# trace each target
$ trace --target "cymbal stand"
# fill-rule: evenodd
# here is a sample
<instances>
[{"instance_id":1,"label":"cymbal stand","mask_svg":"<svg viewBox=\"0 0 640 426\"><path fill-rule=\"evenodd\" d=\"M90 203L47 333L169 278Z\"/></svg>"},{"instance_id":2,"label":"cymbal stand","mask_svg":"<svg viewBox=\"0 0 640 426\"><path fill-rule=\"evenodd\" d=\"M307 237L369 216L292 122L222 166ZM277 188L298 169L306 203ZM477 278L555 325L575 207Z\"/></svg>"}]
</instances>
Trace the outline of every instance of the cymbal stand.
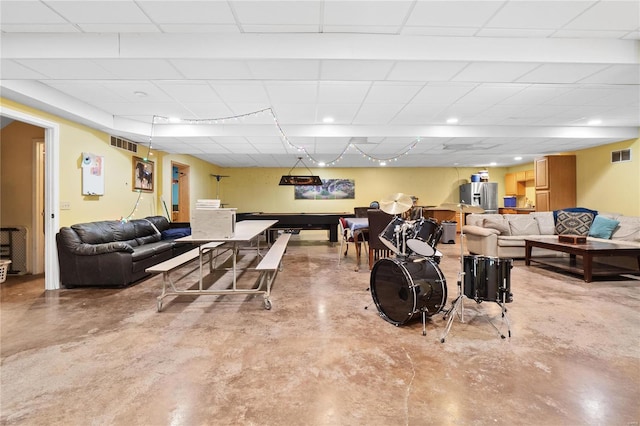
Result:
<instances>
[{"instance_id":1,"label":"cymbal stand","mask_svg":"<svg viewBox=\"0 0 640 426\"><path fill-rule=\"evenodd\" d=\"M447 324L444 332L441 338L441 343L444 343L447 336L451 328L456 313L460 317L460 321L464 324L464 299L467 297L463 294L462 287L465 275L464 268L464 249L463 247L464 243L463 220L464 219L463 212L463 207L461 204L459 214L460 212L460 270L458 274L458 279L457 283L458 289L458 296L454 300L450 309L444 313L443 319L447 319Z\"/></svg>"}]
</instances>

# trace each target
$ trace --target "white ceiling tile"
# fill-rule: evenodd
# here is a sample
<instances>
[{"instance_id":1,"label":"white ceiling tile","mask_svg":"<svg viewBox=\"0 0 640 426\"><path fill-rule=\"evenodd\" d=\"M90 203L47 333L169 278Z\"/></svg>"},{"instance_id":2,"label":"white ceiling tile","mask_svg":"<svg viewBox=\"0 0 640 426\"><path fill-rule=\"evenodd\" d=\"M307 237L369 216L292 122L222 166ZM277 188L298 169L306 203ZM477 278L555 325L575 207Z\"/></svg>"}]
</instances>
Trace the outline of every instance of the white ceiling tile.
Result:
<instances>
[{"instance_id":1,"label":"white ceiling tile","mask_svg":"<svg viewBox=\"0 0 640 426\"><path fill-rule=\"evenodd\" d=\"M81 32L78 28L70 24L65 23L63 24L2 24L2 32L5 33L66 33Z\"/></svg>"},{"instance_id":2,"label":"white ceiling tile","mask_svg":"<svg viewBox=\"0 0 640 426\"><path fill-rule=\"evenodd\" d=\"M334 120L334 124L347 123L351 123L355 115L359 108L360 104L350 104L341 103L337 104L317 104L316 123L321 124L324 117L331 116Z\"/></svg>"},{"instance_id":3,"label":"white ceiling tile","mask_svg":"<svg viewBox=\"0 0 640 426\"><path fill-rule=\"evenodd\" d=\"M548 29L514 29L492 28L484 28L477 31L475 35L479 37L514 38L544 38L549 37L555 34L554 30Z\"/></svg>"},{"instance_id":4,"label":"white ceiling tile","mask_svg":"<svg viewBox=\"0 0 640 426\"><path fill-rule=\"evenodd\" d=\"M133 24L125 23L90 23L86 24L78 24L78 26L83 32L94 33L159 33L160 29L156 25L149 23L131 23Z\"/></svg>"},{"instance_id":5,"label":"white ceiling tile","mask_svg":"<svg viewBox=\"0 0 640 426\"><path fill-rule=\"evenodd\" d=\"M551 63L542 65L521 77L516 81L520 82L543 83L575 83L591 75L601 71L608 67L604 65L592 64L566 64Z\"/></svg>"},{"instance_id":6,"label":"white ceiling tile","mask_svg":"<svg viewBox=\"0 0 640 426\"><path fill-rule=\"evenodd\" d=\"M262 60L251 60L246 62L249 68L252 76L257 79L276 80L290 79L297 80L317 80L319 75L319 61L315 60L298 60L294 59L280 60L273 60L266 59Z\"/></svg>"},{"instance_id":7,"label":"white ceiling tile","mask_svg":"<svg viewBox=\"0 0 640 426\"><path fill-rule=\"evenodd\" d=\"M153 22L160 24L168 23L175 24L234 24L235 20L228 3L221 1L211 1L207 2L203 1L138 1L137 3Z\"/></svg>"},{"instance_id":8,"label":"white ceiling tile","mask_svg":"<svg viewBox=\"0 0 640 426\"><path fill-rule=\"evenodd\" d=\"M321 80L384 80L388 74L393 64L393 61L354 60L322 60L322 68L320 76Z\"/></svg>"},{"instance_id":9,"label":"white ceiling tile","mask_svg":"<svg viewBox=\"0 0 640 426\"><path fill-rule=\"evenodd\" d=\"M629 33L624 30L559 30L553 33L552 37L557 38L564 38L581 39L588 38L595 39L604 38L617 39L622 38Z\"/></svg>"},{"instance_id":10,"label":"white ceiling tile","mask_svg":"<svg viewBox=\"0 0 640 426\"><path fill-rule=\"evenodd\" d=\"M358 104L363 101L371 85L369 82L337 82L321 81L318 86L318 103L341 103Z\"/></svg>"},{"instance_id":11,"label":"white ceiling tile","mask_svg":"<svg viewBox=\"0 0 640 426\"><path fill-rule=\"evenodd\" d=\"M386 104L366 104L361 107L353 120L353 124L369 124L373 125L388 124L392 119L404 106L404 104L397 104L390 103Z\"/></svg>"},{"instance_id":12,"label":"white ceiling tile","mask_svg":"<svg viewBox=\"0 0 640 426\"><path fill-rule=\"evenodd\" d=\"M374 82L369 91L365 100L367 104L376 103L405 103L410 101L422 89L423 85L421 84L402 83L390 82Z\"/></svg>"},{"instance_id":13,"label":"white ceiling tile","mask_svg":"<svg viewBox=\"0 0 640 426\"><path fill-rule=\"evenodd\" d=\"M236 60L195 59L172 59L171 63L179 70L181 74L190 79L251 79L252 76L247 65L244 61Z\"/></svg>"},{"instance_id":14,"label":"white ceiling tile","mask_svg":"<svg viewBox=\"0 0 640 426\"><path fill-rule=\"evenodd\" d=\"M49 1L47 5L68 20L84 24L94 23L98 24L111 23L120 23L124 24L139 23L152 23L149 19L137 5L132 1L90 1L84 2L80 7L76 1Z\"/></svg>"},{"instance_id":15,"label":"white ceiling tile","mask_svg":"<svg viewBox=\"0 0 640 426\"><path fill-rule=\"evenodd\" d=\"M457 103L468 104L477 104L492 105L500 102L516 94L525 88L527 86L515 84L495 85L484 83L475 88L457 101Z\"/></svg>"},{"instance_id":16,"label":"white ceiling tile","mask_svg":"<svg viewBox=\"0 0 640 426\"><path fill-rule=\"evenodd\" d=\"M314 104L317 100L318 83L314 82L298 82L292 81L290 82L269 82L265 84L265 88L272 103L276 104L285 103L297 103Z\"/></svg>"},{"instance_id":17,"label":"white ceiling tile","mask_svg":"<svg viewBox=\"0 0 640 426\"><path fill-rule=\"evenodd\" d=\"M458 100L474 89L478 84L461 82L459 83L454 83L428 84L413 98L411 103L430 103L440 105L448 105Z\"/></svg>"},{"instance_id":18,"label":"white ceiling tile","mask_svg":"<svg viewBox=\"0 0 640 426\"><path fill-rule=\"evenodd\" d=\"M315 123L316 119L316 108L315 104L279 104L274 106L274 112L279 122L284 125L289 124L296 124Z\"/></svg>"},{"instance_id":19,"label":"white ceiling tile","mask_svg":"<svg viewBox=\"0 0 640 426\"><path fill-rule=\"evenodd\" d=\"M14 24L62 24L66 23L64 18L57 14L43 3L34 1L7 1L3 0L0 5L0 23L4 29L5 25Z\"/></svg>"},{"instance_id":20,"label":"white ceiling tile","mask_svg":"<svg viewBox=\"0 0 640 426\"><path fill-rule=\"evenodd\" d=\"M190 81L163 81L156 83L157 86L175 100L181 103L192 102L202 102L221 103L221 101L216 93L206 82Z\"/></svg>"},{"instance_id":21,"label":"white ceiling tile","mask_svg":"<svg viewBox=\"0 0 640 426\"><path fill-rule=\"evenodd\" d=\"M352 25L348 26L332 25L325 25L321 28L323 33L348 33L371 34L394 34L398 33L398 26L364 26Z\"/></svg>"},{"instance_id":22,"label":"white ceiling tile","mask_svg":"<svg viewBox=\"0 0 640 426\"><path fill-rule=\"evenodd\" d=\"M240 33L240 29L234 24L161 24L157 26L163 33L192 33L190 34L199 33L233 33L237 34Z\"/></svg>"},{"instance_id":23,"label":"white ceiling tile","mask_svg":"<svg viewBox=\"0 0 640 426\"><path fill-rule=\"evenodd\" d=\"M262 104L266 106L269 105L269 99L266 91L261 82L248 81L245 83L241 84L225 82L227 83L213 82L210 83L212 87L219 96L223 100L229 104L240 103L253 103Z\"/></svg>"},{"instance_id":24,"label":"white ceiling tile","mask_svg":"<svg viewBox=\"0 0 640 426\"><path fill-rule=\"evenodd\" d=\"M474 62L467 66L451 79L454 81L487 82L511 82L516 80L523 75L531 71L539 65L534 63L515 63L493 62Z\"/></svg>"},{"instance_id":25,"label":"white ceiling tile","mask_svg":"<svg viewBox=\"0 0 640 426\"><path fill-rule=\"evenodd\" d=\"M121 79L180 79L184 77L167 61L162 59L96 59L94 62L114 76Z\"/></svg>"},{"instance_id":26,"label":"white ceiling tile","mask_svg":"<svg viewBox=\"0 0 640 426\"><path fill-rule=\"evenodd\" d=\"M319 32L320 26L317 24L313 24L303 25L299 24L287 25L246 25L242 25L242 31L245 33L315 33Z\"/></svg>"},{"instance_id":27,"label":"white ceiling tile","mask_svg":"<svg viewBox=\"0 0 640 426\"><path fill-rule=\"evenodd\" d=\"M402 29L400 33L404 35L438 36L455 37L469 37L473 36L477 33L478 29L477 27L449 27L427 26L405 25Z\"/></svg>"},{"instance_id":28,"label":"white ceiling tile","mask_svg":"<svg viewBox=\"0 0 640 426\"><path fill-rule=\"evenodd\" d=\"M80 59L22 59L17 62L30 69L37 70L49 78L56 79L73 79L84 80L114 78L115 76L92 61L88 61Z\"/></svg>"},{"instance_id":29,"label":"white ceiling tile","mask_svg":"<svg viewBox=\"0 0 640 426\"><path fill-rule=\"evenodd\" d=\"M361 26L392 26L399 27L403 22L412 4L412 1L329 1L324 3L324 25Z\"/></svg>"},{"instance_id":30,"label":"white ceiling tile","mask_svg":"<svg viewBox=\"0 0 640 426\"><path fill-rule=\"evenodd\" d=\"M581 30L585 29L592 30L637 30L640 26L640 2L632 0L630 1L600 1L596 3L590 8L567 24L563 29L574 30Z\"/></svg>"},{"instance_id":31,"label":"white ceiling tile","mask_svg":"<svg viewBox=\"0 0 640 426\"><path fill-rule=\"evenodd\" d=\"M483 25L493 16L504 3L501 1L419 1L416 4L410 17L407 21L407 25L422 26L455 27L479 27Z\"/></svg>"},{"instance_id":32,"label":"white ceiling tile","mask_svg":"<svg viewBox=\"0 0 640 426\"><path fill-rule=\"evenodd\" d=\"M594 1L565 1L555 0L553 1L514 1L508 2L484 25L488 28L501 28L510 29L514 28L537 29L551 29L560 28L572 20L576 15L581 13L590 7Z\"/></svg>"},{"instance_id":33,"label":"white ceiling tile","mask_svg":"<svg viewBox=\"0 0 640 426\"><path fill-rule=\"evenodd\" d=\"M636 85L640 84L640 65L637 64L633 65L614 65L595 73L579 81L580 83L611 84L621 84Z\"/></svg>"},{"instance_id":34,"label":"white ceiling tile","mask_svg":"<svg viewBox=\"0 0 640 426\"><path fill-rule=\"evenodd\" d=\"M253 24L284 25L316 24L320 22L321 1L238 1L231 3L239 22L243 25Z\"/></svg>"},{"instance_id":35,"label":"white ceiling tile","mask_svg":"<svg viewBox=\"0 0 640 426\"><path fill-rule=\"evenodd\" d=\"M465 62L433 61L398 61L389 74L387 80L392 81L448 81L465 67L469 63Z\"/></svg>"},{"instance_id":36,"label":"white ceiling tile","mask_svg":"<svg viewBox=\"0 0 640 426\"><path fill-rule=\"evenodd\" d=\"M3 59L0 62L0 75L4 80L11 79L23 79L27 78L32 79L38 79L45 78L45 75L39 72L37 68L32 68L28 66L23 65L16 61Z\"/></svg>"},{"instance_id":37,"label":"white ceiling tile","mask_svg":"<svg viewBox=\"0 0 640 426\"><path fill-rule=\"evenodd\" d=\"M544 103L573 89L570 87L555 85L531 85L518 92L508 98L504 99L501 103L508 105L538 105Z\"/></svg>"}]
</instances>

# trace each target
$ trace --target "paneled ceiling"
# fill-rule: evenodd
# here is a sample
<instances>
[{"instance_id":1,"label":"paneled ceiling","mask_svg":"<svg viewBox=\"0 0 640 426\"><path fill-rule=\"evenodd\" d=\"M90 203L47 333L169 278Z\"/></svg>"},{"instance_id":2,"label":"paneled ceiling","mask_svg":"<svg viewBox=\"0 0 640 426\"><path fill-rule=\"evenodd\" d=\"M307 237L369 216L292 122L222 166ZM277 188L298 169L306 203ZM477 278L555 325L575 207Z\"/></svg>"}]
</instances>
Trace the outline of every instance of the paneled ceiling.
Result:
<instances>
[{"instance_id":1,"label":"paneled ceiling","mask_svg":"<svg viewBox=\"0 0 640 426\"><path fill-rule=\"evenodd\" d=\"M185 153L225 167L291 167L301 155L310 166L322 162L343 167L369 167L386 158L391 167L515 165L545 154L576 150L638 137L640 125L640 2L635 1L341 1L243 1L62 1L4 0L0 3L2 96L90 126L171 153Z\"/></svg>"}]
</instances>

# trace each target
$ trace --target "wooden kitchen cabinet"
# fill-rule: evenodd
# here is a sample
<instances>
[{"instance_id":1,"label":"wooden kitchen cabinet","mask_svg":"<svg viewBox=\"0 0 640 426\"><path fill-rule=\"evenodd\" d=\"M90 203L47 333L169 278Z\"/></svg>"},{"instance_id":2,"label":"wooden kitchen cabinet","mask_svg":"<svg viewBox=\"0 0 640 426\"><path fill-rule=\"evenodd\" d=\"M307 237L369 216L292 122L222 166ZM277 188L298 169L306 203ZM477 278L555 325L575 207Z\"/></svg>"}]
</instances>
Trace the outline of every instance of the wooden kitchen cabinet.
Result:
<instances>
[{"instance_id":1,"label":"wooden kitchen cabinet","mask_svg":"<svg viewBox=\"0 0 640 426\"><path fill-rule=\"evenodd\" d=\"M535 165L536 211L549 211L576 206L576 157L573 155L559 155L557 156L547 156L535 160Z\"/></svg>"},{"instance_id":2,"label":"wooden kitchen cabinet","mask_svg":"<svg viewBox=\"0 0 640 426\"><path fill-rule=\"evenodd\" d=\"M521 171L523 172L509 173L505 175L505 195L510 196L522 196L526 195L526 189L525 172Z\"/></svg>"}]
</instances>

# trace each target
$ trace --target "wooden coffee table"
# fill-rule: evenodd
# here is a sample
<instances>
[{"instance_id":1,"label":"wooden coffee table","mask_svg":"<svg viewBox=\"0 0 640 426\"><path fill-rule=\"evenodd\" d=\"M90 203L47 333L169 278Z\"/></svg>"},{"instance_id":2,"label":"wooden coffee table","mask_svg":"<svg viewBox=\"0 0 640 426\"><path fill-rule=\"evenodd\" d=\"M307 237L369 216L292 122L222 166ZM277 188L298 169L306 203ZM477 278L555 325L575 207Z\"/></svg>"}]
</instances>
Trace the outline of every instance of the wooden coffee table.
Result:
<instances>
[{"instance_id":1,"label":"wooden coffee table","mask_svg":"<svg viewBox=\"0 0 640 426\"><path fill-rule=\"evenodd\" d=\"M640 271L640 248L620 246L612 243L596 241L588 241L583 244L578 244L564 243L547 239L525 239L525 263L528 267L532 261L541 264L555 267L575 273L583 275L584 282L591 282L594 275L618 275L623 273L636 272ZM627 269L603 264L594 265L593 258L604 256L623 256L636 257L638 264L638 270ZM545 249L567 253L570 255L568 262L566 258L539 257L532 258L531 255L533 246ZM581 262L576 259L576 256L581 256L582 260Z\"/></svg>"}]
</instances>

